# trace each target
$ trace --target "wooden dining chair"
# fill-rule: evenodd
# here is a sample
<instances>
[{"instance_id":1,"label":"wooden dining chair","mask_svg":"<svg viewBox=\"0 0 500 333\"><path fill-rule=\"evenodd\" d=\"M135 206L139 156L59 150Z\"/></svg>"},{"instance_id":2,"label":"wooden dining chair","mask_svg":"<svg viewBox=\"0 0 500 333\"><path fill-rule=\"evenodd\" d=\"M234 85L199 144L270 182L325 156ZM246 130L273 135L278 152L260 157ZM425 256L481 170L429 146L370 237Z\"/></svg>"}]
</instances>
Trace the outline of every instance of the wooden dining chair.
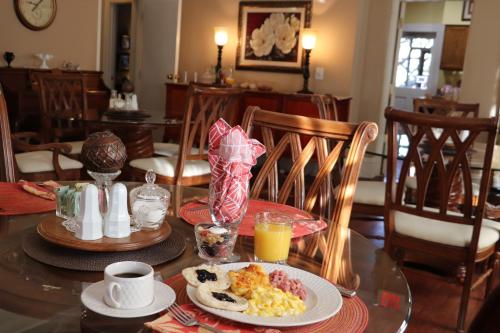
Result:
<instances>
[{"instance_id":1,"label":"wooden dining chair","mask_svg":"<svg viewBox=\"0 0 500 333\"><path fill-rule=\"evenodd\" d=\"M147 170L152 169L157 175L157 181L161 183L190 186L208 184L210 180L210 166L208 162L208 134L210 126L221 117L232 123L236 114L228 111L233 109L232 105L238 101L241 90L236 88L224 88L202 87L191 85L188 90L188 97L186 102L181 134L179 152L176 156L165 156L137 159L130 161L131 175L134 180L143 181Z\"/></svg>"},{"instance_id":2,"label":"wooden dining chair","mask_svg":"<svg viewBox=\"0 0 500 333\"><path fill-rule=\"evenodd\" d=\"M433 114L437 115L458 117L471 118L477 118L479 114L480 103L461 103L454 101L442 99L432 98L416 98L413 100L414 112L418 112L426 114Z\"/></svg>"},{"instance_id":3,"label":"wooden dining chair","mask_svg":"<svg viewBox=\"0 0 500 333\"><path fill-rule=\"evenodd\" d=\"M318 109L320 118L323 119L339 121L348 121L349 111L349 107L351 98L349 97L340 98L329 94L313 94L311 97L311 101Z\"/></svg>"},{"instance_id":4,"label":"wooden dining chair","mask_svg":"<svg viewBox=\"0 0 500 333\"><path fill-rule=\"evenodd\" d=\"M386 183L382 180L378 179L361 180L358 182L357 191L355 195L353 211L361 217L367 217L371 219L376 219L384 216L385 191ZM450 100L426 98L416 98L413 100L414 106L414 112L429 114L433 114L451 117L463 117L478 118L479 104L472 104L458 103ZM416 188L416 179L409 177L406 182L406 186L408 195L412 195ZM473 190L477 193L478 185L474 184ZM384 165L385 157L382 157L382 162ZM376 239L381 237L372 237Z\"/></svg>"},{"instance_id":5,"label":"wooden dining chair","mask_svg":"<svg viewBox=\"0 0 500 333\"><path fill-rule=\"evenodd\" d=\"M71 146L70 154L77 156L81 153L81 149L83 145L82 139L86 138L87 132L84 125L83 120L97 117L97 113L88 109L87 96L87 91L85 79L80 73L72 74L57 72L44 72L34 74L39 89L41 113L41 134L46 142L65 142Z\"/></svg>"},{"instance_id":6,"label":"wooden dining chair","mask_svg":"<svg viewBox=\"0 0 500 333\"><path fill-rule=\"evenodd\" d=\"M463 331L470 291L487 278L486 293L490 290L494 277L495 255L495 244L499 238L498 230L485 226L483 218L491 171L492 153L499 118L479 119L468 119L394 110L388 107L384 113L387 120L388 144L388 171L385 202L385 229L386 235L385 250L402 265L408 252L415 252L450 262L460 267L465 267L465 276L461 276L463 280L463 287L457 325L457 331ZM469 155L473 143L481 135L487 140L487 146L483 161L484 166L477 205L473 207L473 194ZM458 176L462 180L464 195L461 210L457 212L450 205L451 189ZM410 168L414 168L416 181L416 203L407 205L404 200L405 186ZM401 132L406 134L410 143L407 154L403 159L401 165L397 168L398 136ZM473 277L476 263L481 263L487 267L473 283ZM460 136L461 131L469 131L466 138ZM436 136L434 129L440 129L440 135ZM449 143L450 138L453 148Z\"/></svg>"},{"instance_id":7,"label":"wooden dining chair","mask_svg":"<svg viewBox=\"0 0 500 333\"><path fill-rule=\"evenodd\" d=\"M80 170L83 166L80 162L69 158L61 154L70 152L70 146L62 143L53 143L33 145L29 143L29 140L38 138L38 133L30 132L22 132L11 134L10 129L7 108L1 85L0 86L0 146L2 150L0 156L0 181L13 182L21 178L27 180L37 181L46 180L75 180L80 179Z\"/></svg>"},{"instance_id":8,"label":"wooden dining chair","mask_svg":"<svg viewBox=\"0 0 500 333\"><path fill-rule=\"evenodd\" d=\"M311 96L311 101L317 108L319 113L319 117L322 119L340 121L338 111L338 99L330 94L315 94Z\"/></svg>"},{"instance_id":9,"label":"wooden dining chair","mask_svg":"<svg viewBox=\"0 0 500 333\"><path fill-rule=\"evenodd\" d=\"M361 164L367 145L375 139L378 130L376 124L368 122L353 124L261 110L257 107L248 107L244 115L242 127L250 136L258 129L262 135L263 143L267 150L259 173L255 177L249 193L252 198L264 198L271 201L284 204L288 203L307 212L317 212L329 221L329 229L326 239L319 239L313 244L315 248L322 248L323 259L322 276L333 281L337 280L340 271L334 269L341 259L350 216L352 203ZM330 177L332 172L340 160L344 162L335 199L330 185ZM289 170L283 174L279 174L280 166ZM307 174L312 175L311 183L306 182ZM305 135L308 139L304 146L301 140ZM308 254L314 254L314 249L308 248ZM288 159L288 151L291 151L292 159Z\"/></svg>"}]
</instances>

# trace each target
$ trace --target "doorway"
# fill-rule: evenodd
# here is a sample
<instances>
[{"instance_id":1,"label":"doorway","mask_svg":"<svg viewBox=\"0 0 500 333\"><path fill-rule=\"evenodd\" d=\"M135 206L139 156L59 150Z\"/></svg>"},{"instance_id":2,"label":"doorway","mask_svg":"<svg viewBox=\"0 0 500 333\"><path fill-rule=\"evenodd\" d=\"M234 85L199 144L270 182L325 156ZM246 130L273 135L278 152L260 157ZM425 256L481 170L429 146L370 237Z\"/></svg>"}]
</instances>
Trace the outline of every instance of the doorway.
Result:
<instances>
[{"instance_id":1,"label":"doorway","mask_svg":"<svg viewBox=\"0 0 500 333\"><path fill-rule=\"evenodd\" d=\"M137 42L136 72L135 78L136 90L141 108L148 110L151 113L164 113L166 93L165 90L165 84L168 74L174 74L178 72L178 65L182 0L138 0L137 4L141 14L138 19Z\"/></svg>"},{"instance_id":2,"label":"doorway","mask_svg":"<svg viewBox=\"0 0 500 333\"><path fill-rule=\"evenodd\" d=\"M124 79L130 82L129 88L138 96L139 109L147 111L151 114L164 114L165 94L164 84L169 73L177 73L179 45L181 9L182 0L103 0L103 20L101 56L103 76L103 80L110 89L115 89L121 92Z\"/></svg>"},{"instance_id":3,"label":"doorway","mask_svg":"<svg viewBox=\"0 0 500 333\"><path fill-rule=\"evenodd\" d=\"M101 60L103 75L103 79L108 88L121 91L123 83L126 81L133 84L135 67L136 41L136 24L137 10L135 0L105 0L103 4L102 31L101 46Z\"/></svg>"},{"instance_id":4,"label":"doorway","mask_svg":"<svg viewBox=\"0 0 500 333\"><path fill-rule=\"evenodd\" d=\"M394 57L390 87L390 93L389 104L398 109L409 111L413 111L413 99L426 96L431 97L442 95L444 91L453 91L459 93L465 55L470 18L464 15L464 2L460 0L421 1L409 0L401 0L400 4L399 21L394 43Z\"/></svg>"},{"instance_id":5,"label":"doorway","mask_svg":"<svg viewBox=\"0 0 500 333\"><path fill-rule=\"evenodd\" d=\"M412 111L413 107L413 99L416 98L434 94L437 89L439 77L439 68L443 43L443 38L444 26L441 24L405 24L401 30L400 37L396 52L397 56L394 71L394 89L393 100L391 100L391 105L398 109Z\"/></svg>"}]
</instances>

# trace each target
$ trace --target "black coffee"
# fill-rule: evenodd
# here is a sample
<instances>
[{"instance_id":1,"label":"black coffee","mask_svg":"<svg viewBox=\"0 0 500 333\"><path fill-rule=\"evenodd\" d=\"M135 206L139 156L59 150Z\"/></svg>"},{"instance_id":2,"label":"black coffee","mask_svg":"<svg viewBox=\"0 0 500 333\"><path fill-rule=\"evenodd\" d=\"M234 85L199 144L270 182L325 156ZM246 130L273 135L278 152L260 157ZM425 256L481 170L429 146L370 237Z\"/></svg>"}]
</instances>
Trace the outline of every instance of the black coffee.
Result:
<instances>
[{"instance_id":1,"label":"black coffee","mask_svg":"<svg viewBox=\"0 0 500 333\"><path fill-rule=\"evenodd\" d=\"M113 275L120 278L136 278L144 276L144 274L138 273L123 273L119 274Z\"/></svg>"}]
</instances>

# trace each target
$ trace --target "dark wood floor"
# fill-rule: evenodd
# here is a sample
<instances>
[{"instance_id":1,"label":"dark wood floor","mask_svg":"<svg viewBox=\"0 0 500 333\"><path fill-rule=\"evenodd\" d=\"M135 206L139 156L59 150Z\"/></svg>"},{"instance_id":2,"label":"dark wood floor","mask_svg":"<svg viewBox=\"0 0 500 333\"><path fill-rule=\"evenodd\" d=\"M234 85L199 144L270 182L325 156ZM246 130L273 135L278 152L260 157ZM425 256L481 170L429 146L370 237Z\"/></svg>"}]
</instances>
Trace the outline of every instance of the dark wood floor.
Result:
<instances>
[{"instance_id":1,"label":"dark wood floor","mask_svg":"<svg viewBox=\"0 0 500 333\"><path fill-rule=\"evenodd\" d=\"M411 318L407 332L430 333L454 332L457 318L461 292L461 288L458 284L451 283L442 277L431 274L425 269L418 269L403 268L403 271L408 281L413 299L413 304ZM369 220L353 219L350 227L364 235L383 236L383 221L373 221ZM483 301L484 289L484 284L473 291L470 299L467 320L467 326L468 326L481 306ZM373 240L374 245L378 247L383 247L383 240ZM496 275L496 286L500 285L500 268ZM500 333L500 309L499 311L499 331Z\"/></svg>"}]
</instances>

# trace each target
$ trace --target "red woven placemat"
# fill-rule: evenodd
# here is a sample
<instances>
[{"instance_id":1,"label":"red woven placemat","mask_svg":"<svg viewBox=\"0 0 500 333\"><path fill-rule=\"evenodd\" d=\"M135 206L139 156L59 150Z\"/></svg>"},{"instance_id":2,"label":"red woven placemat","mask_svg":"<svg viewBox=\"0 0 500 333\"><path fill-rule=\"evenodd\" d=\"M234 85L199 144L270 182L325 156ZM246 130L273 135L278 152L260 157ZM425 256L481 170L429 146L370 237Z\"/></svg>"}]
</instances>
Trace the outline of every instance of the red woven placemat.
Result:
<instances>
[{"instance_id":1,"label":"red woven placemat","mask_svg":"<svg viewBox=\"0 0 500 333\"><path fill-rule=\"evenodd\" d=\"M175 290L177 297L175 301L185 309L192 312L200 321L205 322L223 331L231 332L250 333L280 333L339 332L363 332L368 324L368 310L366 306L359 297L348 298L344 298L341 310L334 316L327 320L315 324L298 327L282 328L267 328L259 327L238 323L215 316L204 312L189 301L186 291L186 282L180 273L164 281ZM165 328L167 332L191 333L198 332L198 327L185 327L181 325L173 319L163 317L162 324Z\"/></svg>"},{"instance_id":2,"label":"red woven placemat","mask_svg":"<svg viewBox=\"0 0 500 333\"><path fill-rule=\"evenodd\" d=\"M56 202L38 197L28 193L22 189L21 185L14 183L2 183L0 185L0 215L17 215L38 213L52 211L56 209Z\"/></svg>"},{"instance_id":3,"label":"red woven placemat","mask_svg":"<svg viewBox=\"0 0 500 333\"><path fill-rule=\"evenodd\" d=\"M242 236L254 236L254 226L255 224L254 217L257 212L272 211L278 212L290 216L294 220L298 220L293 222L293 237L301 237L321 230L327 227L327 224L321 220L299 221L302 219L312 219L312 215L295 207L290 206L267 201L251 199L248 204L247 212L238 230L238 234ZM181 207L179 214L181 218L191 225L195 225L201 223L207 223L211 220L207 204L199 201L188 203Z\"/></svg>"}]
</instances>

